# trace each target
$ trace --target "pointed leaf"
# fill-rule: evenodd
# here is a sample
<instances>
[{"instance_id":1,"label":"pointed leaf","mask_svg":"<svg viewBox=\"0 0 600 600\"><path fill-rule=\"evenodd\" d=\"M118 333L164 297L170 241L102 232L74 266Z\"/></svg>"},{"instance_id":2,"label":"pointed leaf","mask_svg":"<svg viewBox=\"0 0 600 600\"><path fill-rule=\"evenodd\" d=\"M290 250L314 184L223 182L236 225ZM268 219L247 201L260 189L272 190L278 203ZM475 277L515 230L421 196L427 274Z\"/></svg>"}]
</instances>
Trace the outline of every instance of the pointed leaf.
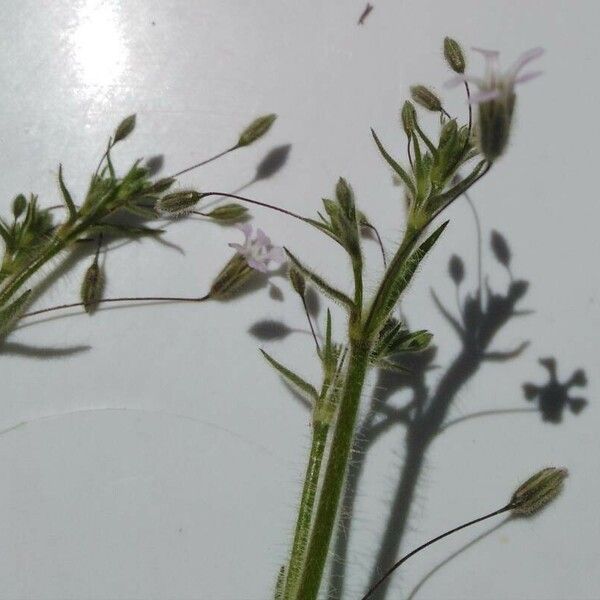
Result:
<instances>
[{"instance_id":1,"label":"pointed leaf","mask_svg":"<svg viewBox=\"0 0 600 600\"><path fill-rule=\"evenodd\" d=\"M59 164L58 179L60 188L63 198L68 210L70 219L72 221L76 219L77 215L77 211L76 207L68 190L64 182L63 177L62 168L62 164Z\"/></svg>"},{"instance_id":2,"label":"pointed leaf","mask_svg":"<svg viewBox=\"0 0 600 600\"><path fill-rule=\"evenodd\" d=\"M412 194L414 196L416 192L414 184L412 180L405 170L393 159L385 149L381 143L374 130L371 129L372 134L380 152L384 158L396 173L398 174Z\"/></svg>"},{"instance_id":3,"label":"pointed leaf","mask_svg":"<svg viewBox=\"0 0 600 600\"><path fill-rule=\"evenodd\" d=\"M264 350L260 349L261 352L267 360L280 374L283 378L295 388L302 392L307 397L316 402L318 398L318 393L314 387L302 378L274 359Z\"/></svg>"},{"instance_id":4,"label":"pointed leaf","mask_svg":"<svg viewBox=\"0 0 600 600\"><path fill-rule=\"evenodd\" d=\"M419 265L423 259L436 242L450 221L446 221L435 230L407 259L398 273L395 280L393 281L392 286L385 303L385 315L389 313L395 305L403 292L410 282Z\"/></svg>"}]
</instances>

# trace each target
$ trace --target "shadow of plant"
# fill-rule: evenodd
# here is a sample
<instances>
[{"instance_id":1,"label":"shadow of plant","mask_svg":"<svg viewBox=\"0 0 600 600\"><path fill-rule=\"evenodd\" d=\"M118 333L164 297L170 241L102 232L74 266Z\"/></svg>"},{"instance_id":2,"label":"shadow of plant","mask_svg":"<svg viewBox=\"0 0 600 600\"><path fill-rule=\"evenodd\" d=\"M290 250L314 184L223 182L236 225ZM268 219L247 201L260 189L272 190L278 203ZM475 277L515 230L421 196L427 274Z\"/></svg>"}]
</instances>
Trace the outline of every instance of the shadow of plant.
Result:
<instances>
[{"instance_id":1,"label":"shadow of plant","mask_svg":"<svg viewBox=\"0 0 600 600\"><path fill-rule=\"evenodd\" d=\"M358 428L355 449L355 460L350 464L334 551L334 558L330 574L328 598L343 599L350 538L357 493L369 448L386 432L401 430L400 442L404 447L404 462L397 481L383 534L373 561L367 589L380 577L382 571L397 560L408 523L411 508L428 449L439 434L461 421L478 417L525 412L539 413L546 422L559 423L566 405L577 415L587 402L580 398L571 398L568 392L571 387L585 385L585 373L579 369L564 384L557 381L555 359L544 359L539 362L550 372L550 381L544 386L524 384L524 393L528 400L537 400L537 408L502 408L475 413L448 421L449 411L458 394L469 380L475 376L484 363L501 363L518 358L527 346L528 341L508 350L498 350L491 345L499 331L515 318L530 313L516 307L527 293L528 281L513 278L510 266L511 254L508 244L502 235L494 231L491 235L491 250L496 260L508 271L510 282L506 291L500 292L493 290L481 274L481 246L479 260L479 282L475 291L467 295L463 303L458 301L459 315L453 315L432 290L432 301L460 340L460 350L447 365L437 367L433 364L438 350L433 346L423 352L403 356L401 360L408 372L403 374L386 371L379 371L375 387L377 397L372 397L370 409ZM463 260L454 254L449 260L449 275L455 285L458 299L465 272ZM391 406L389 400L399 392L407 392L410 399L400 408ZM373 600L384 600L392 579L387 579L373 596ZM429 383L429 373L435 369L439 376L434 386Z\"/></svg>"}]
</instances>

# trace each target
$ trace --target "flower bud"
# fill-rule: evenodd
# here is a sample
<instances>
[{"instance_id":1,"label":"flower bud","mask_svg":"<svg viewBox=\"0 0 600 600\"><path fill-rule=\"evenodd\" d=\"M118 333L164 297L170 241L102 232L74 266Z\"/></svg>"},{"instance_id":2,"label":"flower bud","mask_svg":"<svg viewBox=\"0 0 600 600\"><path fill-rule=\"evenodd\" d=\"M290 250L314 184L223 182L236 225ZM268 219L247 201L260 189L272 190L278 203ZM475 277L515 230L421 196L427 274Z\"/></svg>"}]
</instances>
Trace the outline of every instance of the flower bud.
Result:
<instances>
[{"instance_id":1,"label":"flower bud","mask_svg":"<svg viewBox=\"0 0 600 600\"><path fill-rule=\"evenodd\" d=\"M245 207L235 203L231 203L229 204L225 204L214 209L207 215L211 218L218 221L228 222L239 221L245 219L249 210Z\"/></svg>"},{"instance_id":2,"label":"flower bud","mask_svg":"<svg viewBox=\"0 0 600 600\"><path fill-rule=\"evenodd\" d=\"M416 115L416 111L414 105L409 101L405 101L401 111L401 118L403 127L406 135L410 137L415 129L417 119Z\"/></svg>"},{"instance_id":3,"label":"flower bud","mask_svg":"<svg viewBox=\"0 0 600 600\"><path fill-rule=\"evenodd\" d=\"M423 85L417 85L410 88L412 98L416 103L433 112L442 112L442 105L440 100L436 94Z\"/></svg>"},{"instance_id":4,"label":"flower bud","mask_svg":"<svg viewBox=\"0 0 600 600\"><path fill-rule=\"evenodd\" d=\"M237 252L227 263L212 283L208 296L212 299L218 300L225 299L248 281L255 271L248 264L245 258Z\"/></svg>"},{"instance_id":5,"label":"flower bud","mask_svg":"<svg viewBox=\"0 0 600 600\"><path fill-rule=\"evenodd\" d=\"M135 127L136 121L136 115L132 114L127 117L120 123L115 132L113 140L113 144L118 142L124 139L131 134Z\"/></svg>"},{"instance_id":6,"label":"flower bud","mask_svg":"<svg viewBox=\"0 0 600 600\"><path fill-rule=\"evenodd\" d=\"M275 114L269 114L257 118L244 130L240 136L237 146L240 147L246 146L257 140L265 134L266 134L278 116Z\"/></svg>"},{"instance_id":7,"label":"flower bud","mask_svg":"<svg viewBox=\"0 0 600 600\"><path fill-rule=\"evenodd\" d=\"M554 499L559 494L562 489L564 479L568 476L568 471L563 468L548 467L541 470L530 478L520 486L518 488L513 495L510 503L513 515L530 515L538 511Z\"/></svg>"},{"instance_id":8,"label":"flower bud","mask_svg":"<svg viewBox=\"0 0 600 600\"><path fill-rule=\"evenodd\" d=\"M504 151L507 145L509 138L515 101L516 97L512 94L483 102L479 104L478 137L478 141L481 152L489 162L495 161Z\"/></svg>"},{"instance_id":9,"label":"flower bud","mask_svg":"<svg viewBox=\"0 0 600 600\"><path fill-rule=\"evenodd\" d=\"M24 212L27 204L27 200L23 194L20 194L15 197L13 201L12 208L13 214L15 219L18 219L20 215Z\"/></svg>"},{"instance_id":10,"label":"flower bud","mask_svg":"<svg viewBox=\"0 0 600 600\"><path fill-rule=\"evenodd\" d=\"M465 58L461 46L453 38L446 37L444 40L444 55L447 62L451 69L457 73L462 74L465 70Z\"/></svg>"},{"instance_id":11,"label":"flower bud","mask_svg":"<svg viewBox=\"0 0 600 600\"><path fill-rule=\"evenodd\" d=\"M306 288L306 282L304 277L296 268L292 267L289 271L289 275L290 281L294 290L302 297L304 297Z\"/></svg>"},{"instance_id":12,"label":"flower bud","mask_svg":"<svg viewBox=\"0 0 600 600\"><path fill-rule=\"evenodd\" d=\"M103 278L101 270L97 260L95 260L86 271L84 277L81 288L81 301L83 302L85 312L91 315L93 313L102 294L103 282Z\"/></svg>"},{"instance_id":13,"label":"flower bud","mask_svg":"<svg viewBox=\"0 0 600 600\"><path fill-rule=\"evenodd\" d=\"M164 178L158 180L154 182L148 190L147 189L148 193L162 193L168 190L173 184L176 180L172 177L168 177Z\"/></svg>"},{"instance_id":14,"label":"flower bud","mask_svg":"<svg viewBox=\"0 0 600 600\"><path fill-rule=\"evenodd\" d=\"M201 194L195 191L179 191L167 195L159 199L156 205L157 210L165 215L174 216L185 214L191 211L199 201L201 198Z\"/></svg>"},{"instance_id":15,"label":"flower bud","mask_svg":"<svg viewBox=\"0 0 600 600\"><path fill-rule=\"evenodd\" d=\"M456 138L458 131L457 123L455 119L448 120L448 122L444 124L440 133L439 148L441 149L445 146L450 144L454 142Z\"/></svg>"},{"instance_id":16,"label":"flower bud","mask_svg":"<svg viewBox=\"0 0 600 600\"><path fill-rule=\"evenodd\" d=\"M336 198L344 213L349 218L353 218L354 214L354 202L352 190L347 182L344 178L340 177L336 185Z\"/></svg>"}]
</instances>

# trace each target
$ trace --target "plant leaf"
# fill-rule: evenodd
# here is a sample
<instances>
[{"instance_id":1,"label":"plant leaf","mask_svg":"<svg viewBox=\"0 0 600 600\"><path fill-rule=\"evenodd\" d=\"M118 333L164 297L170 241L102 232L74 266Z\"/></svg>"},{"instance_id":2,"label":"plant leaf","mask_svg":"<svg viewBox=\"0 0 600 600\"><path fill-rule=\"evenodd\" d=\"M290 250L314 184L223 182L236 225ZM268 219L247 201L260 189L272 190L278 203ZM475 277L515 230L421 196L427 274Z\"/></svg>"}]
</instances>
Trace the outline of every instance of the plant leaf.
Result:
<instances>
[{"instance_id":1,"label":"plant leaf","mask_svg":"<svg viewBox=\"0 0 600 600\"><path fill-rule=\"evenodd\" d=\"M372 134L375 141L380 152L384 158L392 168L401 178L407 187L411 192L414 197L416 193L414 184L412 180L405 170L397 163L385 149L381 143L378 137L373 129L371 129Z\"/></svg>"},{"instance_id":2,"label":"plant leaf","mask_svg":"<svg viewBox=\"0 0 600 600\"><path fill-rule=\"evenodd\" d=\"M59 164L58 179L61 192L65 203L68 209L69 215L71 221L75 220L77 216L77 209L67 188L64 182L62 170L62 164Z\"/></svg>"},{"instance_id":3,"label":"plant leaf","mask_svg":"<svg viewBox=\"0 0 600 600\"><path fill-rule=\"evenodd\" d=\"M315 388L305 380L271 357L266 351L260 349L260 351L266 359L280 374L283 378L295 388L302 392L306 396L315 402L318 400L318 394Z\"/></svg>"}]
</instances>

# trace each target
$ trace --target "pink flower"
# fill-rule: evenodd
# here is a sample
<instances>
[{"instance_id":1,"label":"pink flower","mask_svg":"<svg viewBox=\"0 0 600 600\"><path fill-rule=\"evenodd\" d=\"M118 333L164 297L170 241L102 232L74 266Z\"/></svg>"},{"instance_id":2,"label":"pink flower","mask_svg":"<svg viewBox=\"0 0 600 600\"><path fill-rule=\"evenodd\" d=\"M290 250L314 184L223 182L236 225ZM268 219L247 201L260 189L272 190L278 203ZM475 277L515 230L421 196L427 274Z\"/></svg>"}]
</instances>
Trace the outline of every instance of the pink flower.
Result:
<instances>
[{"instance_id":1,"label":"pink flower","mask_svg":"<svg viewBox=\"0 0 600 600\"><path fill-rule=\"evenodd\" d=\"M543 48L537 47L529 50L520 55L516 62L506 71L502 72L499 67L499 51L476 48L471 48L475 51L480 53L484 56L486 63L485 73L483 77L460 75L454 77L446 83L446 87L454 87L465 82L473 83L478 86L479 92L471 96L471 104L477 104L500 98L508 99L513 96L515 85L531 80L541 75L543 71L532 71L521 73L522 69L531 61L540 57L544 52Z\"/></svg>"},{"instance_id":2,"label":"pink flower","mask_svg":"<svg viewBox=\"0 0 600 600\"><path fill-rule=\"evenodd\" d=\"M229 246L235 249L238 254L244 257L247 263L251 268L263 273L267 272L267 268L270 261L282 264L286 260L283 248L274 246L269 237L259 227L253 240L252 237L253 227L249 224L242 224L237 226L245 235L244 244L230 243Z\"/></svg>"}]
</instances>

